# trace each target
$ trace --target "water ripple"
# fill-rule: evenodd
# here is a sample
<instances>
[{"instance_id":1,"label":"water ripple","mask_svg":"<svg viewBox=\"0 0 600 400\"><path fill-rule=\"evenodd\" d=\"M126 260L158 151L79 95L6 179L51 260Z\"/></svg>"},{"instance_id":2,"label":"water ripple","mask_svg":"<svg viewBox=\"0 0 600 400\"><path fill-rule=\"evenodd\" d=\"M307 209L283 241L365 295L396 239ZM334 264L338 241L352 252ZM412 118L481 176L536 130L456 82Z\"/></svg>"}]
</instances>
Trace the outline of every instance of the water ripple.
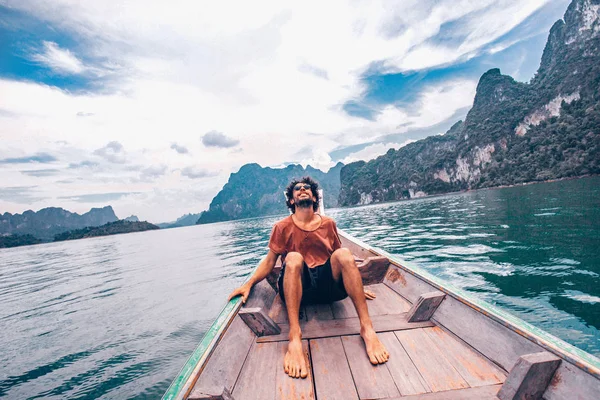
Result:
<instances>
[{"instance_id":1,"label":"water ripple","mask_svg":"<svg viewBox=\"0 0 600 400\"><path fill-rule=\"evenodd\" d=\"M247 220L0 250L0 322L11 329L0 329L0 395L9 398L139 399L160 398L220 311L230 291L250 276L259 259L265 255L272 225L280 216ZM361 239L416 264L435 275L593 354L600 355L600 190L600 177L547 184L472 192L393 203L329 211L342 229Z\"/></svg>"}]
</instances>

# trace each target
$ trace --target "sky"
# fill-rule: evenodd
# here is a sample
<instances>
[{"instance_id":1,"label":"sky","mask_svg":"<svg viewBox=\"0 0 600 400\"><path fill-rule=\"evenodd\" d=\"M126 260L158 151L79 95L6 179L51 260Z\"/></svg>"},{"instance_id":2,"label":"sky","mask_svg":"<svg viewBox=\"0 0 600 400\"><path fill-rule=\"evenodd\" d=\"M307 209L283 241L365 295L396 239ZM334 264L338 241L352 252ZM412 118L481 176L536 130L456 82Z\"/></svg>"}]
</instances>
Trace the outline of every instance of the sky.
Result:
<instances>
[{"instance_id":1,"label":"sky","mask_svg":"<svg viewBox=\"0 0 600 400\"><path fill-rule=\"evenodd\" d=\"M0 0L0 212L18 213L53 206L80 213L110 204L120 219L132 215L158 224L206 209L232 173L248 162L276 168L296 163L326 170L338 163L368 160L427 136L443 134L470 110L479 77L491 67L526 83L535 75L552 24L563 17L569 0L532 0L272 1L156 1Z\"/></svg>"}]
</instances>

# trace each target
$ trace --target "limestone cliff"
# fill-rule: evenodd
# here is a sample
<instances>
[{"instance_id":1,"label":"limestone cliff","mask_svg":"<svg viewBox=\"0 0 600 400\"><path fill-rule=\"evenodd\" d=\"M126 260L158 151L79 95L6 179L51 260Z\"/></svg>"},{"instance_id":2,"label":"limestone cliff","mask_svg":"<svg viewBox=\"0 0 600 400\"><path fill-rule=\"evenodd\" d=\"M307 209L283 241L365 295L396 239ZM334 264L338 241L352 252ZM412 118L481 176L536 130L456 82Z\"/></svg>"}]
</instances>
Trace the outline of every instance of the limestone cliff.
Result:
<instances>
[{"instance_id":1,"label":"limestone cliff","mask_svg":"<svg viewBox=\"0 0 600 400\"><path fill-rule=\"evenodd\" d=\"M88 212L81 215L67 211L61 208L51 207L42 209L37 212L30 210L26 211L21 214L15 214L5 213L0 215L0 235L4 236L13 235L32 235L37 238L47 241L52 240L56 234L70 230L93 226L98 226L119 220L110 205L102 208L93 208Z\"/></svg>"},{"instance_id":2,"label":"limestone cliff","mask_svg":"<svg viewBox=\"0 0 600 400\"><path fill-rule=\"evenodd\" d=\"M339 163L326 173L310 166L304 168L300 165L289 165L285 168L277 169L268 167L264 168L257 164L247 164L241 167L237 173L232 173L227 184L223 188L214 198L211 203L208 211L203 212L198 220L199 224L277 214L284 214L288 211L284 200L283 191L293 178L299 178L308 175L319 182L324 191L325 203L326 207L336 207L340 188L340 171L343 165Z\"/></svg>"},{"instance_id":3,"label":"limestone cliff","mask_svg":"<svg viewBox=\"0 0 600 400\"><path fill-rule=\"evenodd\" d=\"M520 83L492 68L480 78L473 105L464 122L458 122L446 134L427 138L386 154L367 163L361 162L346 165L341 172L340 205L353 205L402 199L455 191L600 173L600 0L574 0L567 9L564 20L557 21L551 29L538 71L530 83Z\"/></svg>"}]
</instances>

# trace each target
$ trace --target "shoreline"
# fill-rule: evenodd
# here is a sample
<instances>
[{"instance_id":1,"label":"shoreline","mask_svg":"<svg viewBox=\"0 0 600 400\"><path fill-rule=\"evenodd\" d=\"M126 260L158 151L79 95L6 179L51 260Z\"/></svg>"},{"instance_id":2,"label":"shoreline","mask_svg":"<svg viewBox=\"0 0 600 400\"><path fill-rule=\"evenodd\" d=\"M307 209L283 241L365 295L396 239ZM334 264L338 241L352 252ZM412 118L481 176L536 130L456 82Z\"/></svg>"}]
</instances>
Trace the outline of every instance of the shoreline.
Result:
<instances>
[{"instance_id":1,"label":"shoreline","mask_svg":"<svg viewBox=\"0 0 600 400\"><path fill-rule=\"evenodd\" d=\"M510 188L533 185L535 184L552 183L564 181L580 179L600 176L600 174L588 174L580 176L568 177L553 179L542 181L533 181L514 184L463 190L451 192L438 193L424 196L387 201L345 206L332 208L329 210L340 210L388 204L415 200L432 198L450 195L455 195L486 190L492 190ZM230 222L251 220L263 218L268 218L273 217L284 216L287 214L267 214L267 215L211 222L209 223L169 228L162 228L159 230L183 228L193 226L218 224ZM42 244L55 243L55 241L42 241L41 243L27 244L18 246L4 247L2 249L40 245ZM137 231L131 232L123 232L118 234L136 233ZM116 234L101 235L104 236L111 236ZM92 237L77 238L80 239L87 239Z\"/></svg>"},{"instance_id":2,"label":"shoreline","mask_svg":"<svg viewBox=\"0 0 600 400\"><path fill-rule=\"evenodd\" d=\"M541 181L532 181L508 185L504 185L470 189L449 192L430 194L423 196L410 198L406 198L388 201L376 202L365 204L361 204L338 207L331 209L345 209L393 203L438 197L449 195L467 193L488 190L511 188L537 184L550 183L594 177L600 176L600 174L588 174L580 176L559 178Z\"/></svg>"}]
</instances>

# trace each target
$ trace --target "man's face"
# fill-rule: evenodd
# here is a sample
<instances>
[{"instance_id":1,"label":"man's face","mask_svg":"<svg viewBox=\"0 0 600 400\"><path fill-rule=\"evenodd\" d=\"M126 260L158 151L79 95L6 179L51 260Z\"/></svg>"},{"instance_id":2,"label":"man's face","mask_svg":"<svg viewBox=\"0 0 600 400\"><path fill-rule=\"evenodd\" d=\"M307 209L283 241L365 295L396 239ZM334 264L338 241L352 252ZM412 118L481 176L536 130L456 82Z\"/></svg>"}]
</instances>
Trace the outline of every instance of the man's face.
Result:
<instances>
[{"instance_id":1,"label":"man's face","mask_svg":"<svg viewBox=\"0 0 600 400\"><path fill-rule=\"evenodd\" d=\"M296 206L302 208L306 208L311 207L316 200L311 190L311 187L308 183L300 182L294 186L293 193L293 199Z\"/></svg>"}]
</instances>

